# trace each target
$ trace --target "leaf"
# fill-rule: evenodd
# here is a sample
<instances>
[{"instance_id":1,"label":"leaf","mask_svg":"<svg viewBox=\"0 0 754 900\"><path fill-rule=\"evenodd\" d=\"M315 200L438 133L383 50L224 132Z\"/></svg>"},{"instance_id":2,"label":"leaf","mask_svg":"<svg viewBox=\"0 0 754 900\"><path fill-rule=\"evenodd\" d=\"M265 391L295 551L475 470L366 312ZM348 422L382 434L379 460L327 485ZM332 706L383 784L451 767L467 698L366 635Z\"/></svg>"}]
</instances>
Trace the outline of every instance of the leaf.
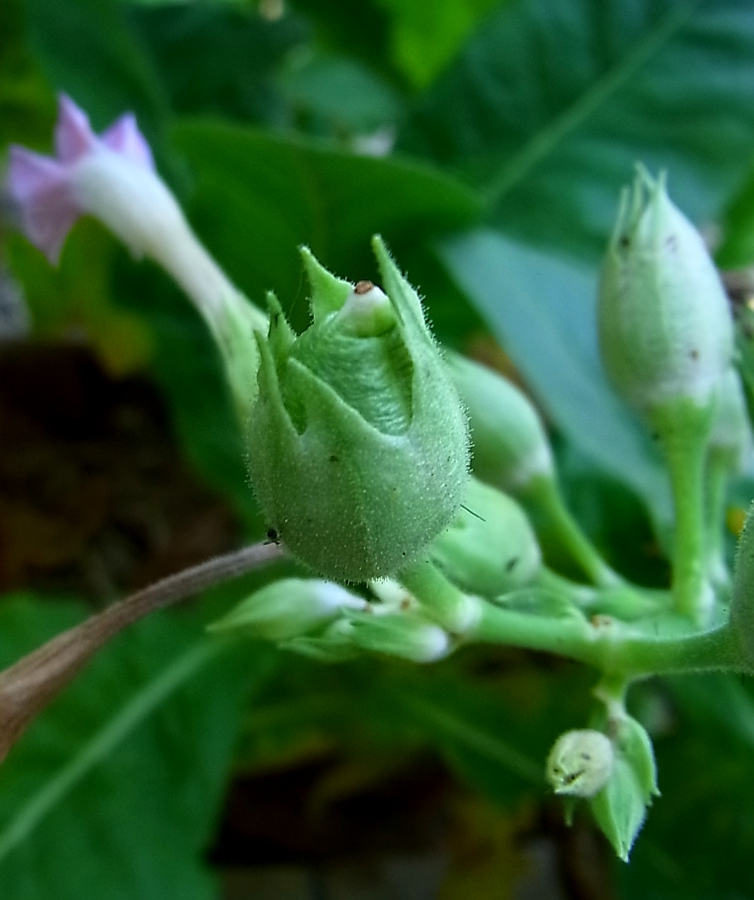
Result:
<instances>
[{"instance_id":1,"label":"leaf","mask_svg":"<svg viewBox=\"0 0 754 900\"><path fill-rule=\"evenodd\" d=\"M300 18L289 14L276 21L266 20L253 5L173 4L134 8L133 18L140 37L149 48L174 110L183 114L220 114L247 121L285 122L288 113L283 97L274 80L275 71L294 48L302 46L308 30Z\"/></svg>"},{"instance_id":2,"label":"leaf","mask_svg":"<svg viewBox=\"0 0 754 900\"><path fill-rule=\"evenodd\" d=\"M714 215L747 173L754 136L754 20L747 0L625 0L606 4L600 0L512 0L484 21L457 61L419 106L403 142L440 162L462 170L485 188L495 223L516 234L592 256L600 252L615 213L619 186L626 182L637 158L653 170L667 168L674 200L695 220Z\"/></svg>"},{"instance_id":3,"label":"leaf","mask_svg":"<svg viewBox=\"0 0 754 900\"><path fill-rule=\"evenodd\" d=\"M215 897L214 884L200 857L211 837L243 704L251 685L266 674L269 659L260 656L250 665L247 657L214 648L201 634L198 618L163 615L145 620L114 643L34 725L0 770L0 887L4 900L50 896L55 900L155 898L173 895L189 899ZM81 618L83 610L76 604L41 604L28 598L6 598L0 608L0 655L5 663Z\"/></svg>"},{"instance_id":4,"label":"leaf","mask_svg":"<svg viewBox=\"0 0 754 900\"><path fill-rule=\"evenodd\" d=\"M403 116L403 104L400 96L387 81L380 78L365 66L344 56L320 56L303 60L301 65L289 68L281 80L282 86L293 107L327 123L334 135L347 136L351 133L363 133L392 126Z\"/></svg>"},{"instance_id":5,"label":"leaf","mask_svg":"<svg viewBox=\"0 0 754 900\"><path fill-rule=\"evenodd\" d=\"M46 0L25 0L29 41L39 62L56 88L69 94L89 113L96 128L104 128L125 111L132 110L137 114L140 127L152 144L159 143L167 108L167 100L149 54L139 39L126 14L126 5L115 0L68 0L64 3L51 3Z\"/></svg>"},{"instance_id":6,"label":"leaf","mask_svg":"<svg viewBox=\"0 0 754 900\"><path fill-rule=\"evenodd\" d=\"M643 500L657 522L664 526L672 519L669 488L658 457L643 427L608 385L599 360L596 331L596 277L592 271L509 241L493 230L476 230L439 243L438 252L453 278L478 308L555 425L601 469L632 488Z\"/></svg>"}]
</instances>

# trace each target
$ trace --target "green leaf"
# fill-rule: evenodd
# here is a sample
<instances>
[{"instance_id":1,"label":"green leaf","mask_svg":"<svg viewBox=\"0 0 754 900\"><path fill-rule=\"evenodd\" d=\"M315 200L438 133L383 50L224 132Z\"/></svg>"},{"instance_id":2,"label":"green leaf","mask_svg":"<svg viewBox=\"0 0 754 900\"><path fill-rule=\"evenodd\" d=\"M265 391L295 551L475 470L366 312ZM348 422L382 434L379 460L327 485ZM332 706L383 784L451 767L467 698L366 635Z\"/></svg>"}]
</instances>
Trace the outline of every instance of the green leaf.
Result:
<instances>
[{"instance_id":1,"label":"green leaf","mask_svg":"<svg viewBox=\"0 0 754 900\"><path fill-rule=\"evenodd\" d=\"M115 0L67 0L63 3L51 3L46 0L25 0L29 41L38 60L53 85L69 94L91 117L93 125L99 129L111 124L113 119L129 109L137 113L140 127L152 144L159 141L167 108L167 101L148 51L140 41L126 14L126 5Z\"/></svg>"},{"instance_id":2,"label":"green leaf","mask_svg":"<svg viewBox=\"0 0 754 900\"><path fill-rule=\"evenodd\" d=\"M657 454L643 426L608 385L599 360L596 331L596 277L592 271L511 242L493 230L476 230L440 243L437 251L453 278L479 310L557 427L599 467L636 491L661 526L671 520L669 488Z\"/></svg>"},{"instance_id":3,"label":"green leaf","mask_svg":"<svg viewBox=\"0 0 754 900\"><path fill-rule=\"evenodd\" d=\"M285 306L294 298L302 299L302 269L296 245L307 244L328 269L350 280L368 279L375 268L368 247L372 233L381 232L388 242L410 234L413 241L474 220L480 209L478 196L455 180L426 165L395 159L376 159L331 149L316 142L270 135L251 128L202 121L182 123L175 131L175 142L189 160L197 182L190 211L202 238L251 299L259 303L267 290L273 289Z\"/></svg>"},{"instance_id":4,"label":"green leaf","mask_svg":"<svg viewBox=\"0 0 754 900\"><path fill-rule=\"evenodd\" d=\"M216 896L214 883L201 857L212 834L244 700L251 686L268 672L269 659L260 655L253 661L202 638L199 618L171 615L155 616L133 627L102 653L51 708L40 717L0 769L0 888L4 900L50 897L56 900L152 898L175 896L191 900ZM81 620L84 610L77 604L42 604L29 598L5 599L0 610L0 656L4 664L61 630Z\"/></svg>"},{"instance_id":5,"label":"green leaf","mask_svg":"<svg viewBox=\"0 0 754 900\"><path fill-rule=\"evenodd\" d=\"M673 195L689 216L701 220L715 213L747 174L754 134L754 19L746 0L625 0L606 4L601 0L513 0L487 19L454 65L421 104L403 143L465 172L486 189L496 223L532 240L567 247L583 255L599 253L614 217L619 187L628 179L635 160L643 160L651 169L668 168Z\"/></svg>"},{"instance_id":6,"label":"green leaf","mask_svg":"<svg viewBox=\"0 0 754 900\"><path fill-rule=\"evenodd\" d=\"M321 55L304 60L302 64L290 68L280 82L290 102L296 110L324 120L333 134L343 137L351 134L368 132L394 125L403 115L403 104L400 96L387 81L380 78L365 66L346 57Z\"/></svg>"},{"instance_id":7,"label":"green leaf","mask_svg":"<svg viewBox=\"0 0 754 900\"><path fill-rule=\"evenodd\" d=\"M172 4L132 10L135 24L145 45L149 47L174 110L183 114L220 114L243 120L276 122L285 121L288 115L284 99L274 79L276 69L287 54L302 44L308 30L299 16L287 15L276 21L268 21L250 4L213 4Z\"/></svg>"}]
</instances>

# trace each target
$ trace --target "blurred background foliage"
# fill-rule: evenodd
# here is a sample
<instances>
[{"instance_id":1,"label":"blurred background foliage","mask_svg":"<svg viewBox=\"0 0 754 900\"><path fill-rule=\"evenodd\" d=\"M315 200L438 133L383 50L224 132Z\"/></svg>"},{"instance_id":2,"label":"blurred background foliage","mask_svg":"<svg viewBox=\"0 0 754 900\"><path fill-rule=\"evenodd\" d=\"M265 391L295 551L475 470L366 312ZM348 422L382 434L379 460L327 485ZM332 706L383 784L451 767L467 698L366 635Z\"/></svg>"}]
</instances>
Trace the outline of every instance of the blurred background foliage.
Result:
<instances>
[{"instance_id":1,"label":"blurred background foliage","mask_svg":"<svg viewBox=\"0 0 754 900\"><path fill-rule=\"evenodd\" d=\"M668 170L671 194L710 238L722 266L754 265L754 11L749 0L443 0L223 0L167 3L143 0L4 0L0 7L0 154L11 141L48 151L59 90L72 95L100 129L131 109L202 240L254 302L273 288L299 329L308 317L297 245L308 244L327 267L352 280L376 276L368 237L380 231L424 297L438 338L519 378L548 417L570 503L612 565L644 584L662 584L667 576L658 539L670 518L667 482L650 441L604 380L595 346L594 305L597 268L619 197L636 160ZM633 691L634 710L656 739L661 792L628 866L616 862L585 819L568 831L543 786L542 761L558 732L588 720L590 673L545 656L480 648L424 670L375 660L324 668L257 644L225 652L207 649L202 626L269 572L210 592L181 612L155 617L119 638L35 725L0 770L0 893L4 900L239 897L642 898L721 900L754 897L750 852L754 842L754 699L749 683L726 677L650 682ZM99 606L151 580L265 533L245 476L242 448L211 342L194 312L160 271L133 260L94 222L77 225L56 271L12 229L12 210L5 210L0 234L0 662L6 664ZM289 889L243 878L270 865L282 866ZM754 492L745 478L731 494L731 516ZM354 866L370 866L369 886L347 887Z\"/></svg>"}]
</instances>

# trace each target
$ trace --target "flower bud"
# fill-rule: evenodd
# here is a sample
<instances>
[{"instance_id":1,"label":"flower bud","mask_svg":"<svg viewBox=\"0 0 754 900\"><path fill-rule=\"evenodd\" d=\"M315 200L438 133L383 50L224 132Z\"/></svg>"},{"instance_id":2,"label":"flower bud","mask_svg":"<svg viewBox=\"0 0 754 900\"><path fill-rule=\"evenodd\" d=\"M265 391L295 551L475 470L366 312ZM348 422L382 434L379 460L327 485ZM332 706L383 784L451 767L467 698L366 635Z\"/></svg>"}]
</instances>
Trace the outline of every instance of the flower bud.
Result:
<instances>
[{"instance_id":1,"label":"flower bud","mask_svg":"<svg viewBox=\"0 0 754 900\"><path fill-rule=\"evenodd\" d=\"M468 476L468 434L465 414L444 362L425 324L419 298L397 269L379 238L373 241L386 292L364 281L353 286L325 271L308 251L302 251L312 290L311 305L313 324L299 337L292 332L274 298L270 299L271 317L268 339L257 336L260 350L259 394L249 432L249 465L252 483L265 516L290 551L303 563L325 577L356 581L393 575L414 558L456 516Z\"/></svg>"},{"instance_id":2,"label":"flower bud","mask_svg":"<svg viewBox=\"0 0 754 900\"><path fill-rule=\"evenodd\" d=\"M478 478L505 491L516 494L538 476L552 477L554 473L553 457L543 424L536 410L523 393L504 377L485 367L456 354L448 354L448 362L454 382L468 411L473 450L472 468Z\"/></svg>"},{"instance_id":3,"label":"flower bud","mask_svg":"<svg viewBox=\"0 0 754 900\"><path fill-rule=\"evenodd\" d=\"M430 547L431 559L449 579L464 591L489 597L493 597L526 585L532 582L541 568L541 553L533 530L525 513L515 501L496 489L471 477L468 484L463 506L452 524L433 541Z\"/></svg>"},{"instance_id":4,"label":"flower bud","mask_svg":"<svg viewBox=\"0 0 754 900\"><path fill-rule=\"evenodd\" d=\"M663 174L656 181L640 168L632 189L624 192L618 217L602 272L598 305L598 319L601 354L607 371L617 388L634 407L646 414L681 398L705 407L714 398L720 378L731 362L733 344L732 321L723 285L700 235L667 196Z\"/></svg>"},{"instance_id":5,"label":"flower bud","mask_svg":"<svg viewBox=\"0 0 754 900\"><path fill-rule=\"evenodd\" d=\"M556 794L577 797L588 798L593 796L605 786L612 772L614 761L613 747L609 738L601 732L589 729L568 731L559 737L549 754L546 766L546 776Z\"/></svg>"},{"instance_id":6,"label":"flower bud","mask_svg":"<svg viewBox=\"0 0 754 900\"><path fill-rule=\"evenodd\" d=\"M430 663L444 658L451 650L450 636L440 627L412 614L390 613L382 615L374 611L350 616L348 620L353 628L353 642L363 650L399 657L417 663Z\"/></svg>"},{"instance_id":7,"label":"flower bud","mask_svg":"<svg viewBox=\"0 0 754 900\"><path fill-rule=\"evenodd\" d=\"M243 601L224 617L208 626L208 630L215 632L240 632L252 637L273 641L283 641L306 633L325 624L338 616L343 609L360 610L365 608L367 602L332 582L310 579L292 579L277 580L262 588Z\"/></svg>"}]
</instances>

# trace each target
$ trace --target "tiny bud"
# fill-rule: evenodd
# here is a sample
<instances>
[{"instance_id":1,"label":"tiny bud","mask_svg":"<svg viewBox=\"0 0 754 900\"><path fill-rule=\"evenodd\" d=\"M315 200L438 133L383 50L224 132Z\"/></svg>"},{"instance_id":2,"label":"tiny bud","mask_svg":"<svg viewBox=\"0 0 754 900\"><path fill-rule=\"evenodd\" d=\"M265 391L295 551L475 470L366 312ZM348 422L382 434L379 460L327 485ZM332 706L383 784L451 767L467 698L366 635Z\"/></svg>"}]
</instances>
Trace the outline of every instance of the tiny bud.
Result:
<instances>
[{"instance_id":1,"label":"tiny bud","mask_svg":"<svg viewBox=\"0 0 754 900\"><path fill-rule=\"evenodd\" d=\"M556 794L568 796L587 798L592 797L607 783L613 768L614 758L612 743L606 735L597 730L570 730L559 737L549 754L546 766L546 777Z\"/></svg>"},{"instance_id":2,"label":"tiny bud","mask_svg":"<svg viewBox=\"0 0 754 900\"><path fill-rule=\"evenodd\" d=\"M353 642L364 650L399 657L417 663L431 663L443 658L450 652L451 644L448 634L440 627L412 614L389 613L382 615L373 612L349 616L348 620L353 627Z\"/></svg>"},{"instance_id":3,"label":"tiny bud","mask_svg":"<svg viewBox=\"0 0 754 900\"><path fill-rule=\"evenodd\" d=\"M603 361L615 385L628 401L642 413L649 414L671 402L686 399L701 407L714 400L720 378L731 362L733 347L732 319L722 282L699 233L671 202L666 191L664 174L655 181L640 167L632 191L625 191L602 273L598 305L599 340Z\"/></svg>"},{"instance_id":4,"label":"tiny bud","mask_svg":"<svg viewBox=\"0 0 754 900\"><path fill-rule=\"evenodd\" d=\"M463 506L453 523L433 541L430 547L430 558L452 582L465 591L489 597L494 597L531 583L541 569L542 559L537 539L525 513L513 499L472 477L468 484Z\"/></svg>"},{"instance_id":5,"label":"tiny bud","mask_svg":"<svg viewBox=\"0 0 754 900\"><path fill-rule=\"evenodd\" d=\"M360 610L366 606L366 601L332 582L310 579L284 579L268 584L243 601L224 617L208 626L208 630L215 632L240 632L252 637L273 641L283 641L306 633L336 618L342 610Z\"/></svg>"}]
</instances>

